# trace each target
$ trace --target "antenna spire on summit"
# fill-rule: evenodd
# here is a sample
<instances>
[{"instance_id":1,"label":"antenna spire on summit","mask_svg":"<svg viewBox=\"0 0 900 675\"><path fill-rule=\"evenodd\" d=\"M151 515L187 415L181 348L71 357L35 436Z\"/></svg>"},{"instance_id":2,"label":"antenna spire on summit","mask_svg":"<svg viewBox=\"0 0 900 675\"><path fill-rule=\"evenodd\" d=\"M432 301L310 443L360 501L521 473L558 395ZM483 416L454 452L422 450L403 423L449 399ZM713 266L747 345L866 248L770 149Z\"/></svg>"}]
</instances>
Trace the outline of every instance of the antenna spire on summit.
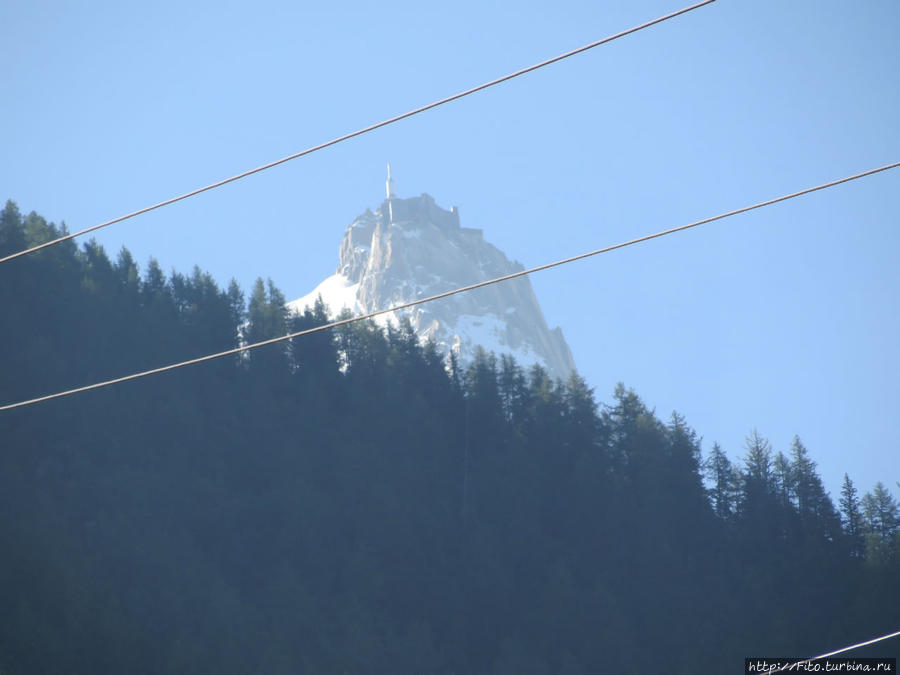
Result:
<instances>
[{"instance_id":1,"label":"antenna spire on summit","mask_svg":"<svg viewBox=\"0 0 900 675\"><path fill-rule=\"evenodd\" d=\"M393 222L392 201L396 196L394 186L394 182L391 173L391 166L388 162L387 169L386 193L386 197L388 204L388 221L391 225Z\"/></svg>"},{"instance_id":2,"label":"antenna spire on summit","mask_svg":"<svg viewBox=\"0 0 900 675\"><path fill-rule=\"evenodd\" d=\"M396 196L394 185L394 181L391 174L391 166L388 162L387 169L386 194L386 198L389 200L395 198Z\"/></svg>"}]
</instances>

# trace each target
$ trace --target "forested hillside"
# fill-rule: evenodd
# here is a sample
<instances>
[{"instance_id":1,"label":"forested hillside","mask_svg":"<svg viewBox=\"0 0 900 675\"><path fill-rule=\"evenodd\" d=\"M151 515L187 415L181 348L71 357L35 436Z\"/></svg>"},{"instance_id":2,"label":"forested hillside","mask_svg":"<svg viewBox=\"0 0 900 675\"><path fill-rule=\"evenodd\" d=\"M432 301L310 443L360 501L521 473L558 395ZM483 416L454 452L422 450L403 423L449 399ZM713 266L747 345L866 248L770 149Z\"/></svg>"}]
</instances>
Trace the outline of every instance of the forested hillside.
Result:
<instances>
[{"instance_id":1,"label":"forested hillside","mask_svg":"<svg viewBox=\"0 0 900 675\"><path fill-rule=\"evenodd\" d=\"M408 325L383 332L367 323L356 324L146 379L0 413L0 672L9 675L68 673L651 673L741 672L744 656L806 656L900 628L900 540L897 502L883 484L861 495L848 478L836 506L823 488L812 455L799 438L781 452L752 430L743 449L711 447L704 458L696 432L677 414L662 420L624 385L600 405L582 379L554 383L538 368L525 372L509 359L482 354L469 369L446 369L433 347L419 345ZM241 331L249 342L325 323L324 309L288 317L278 288L259 280L246 299L234 282L225 291L203 272L165 274L152 260L141 270L124 249L113 263L96 244L68 243L1 265L0 405L232 347ZM59 229L9 203L0 216L0 256L48 239ZM857 654L896 656L898 644L884 643Z\"/></svg>"}]
</instances>

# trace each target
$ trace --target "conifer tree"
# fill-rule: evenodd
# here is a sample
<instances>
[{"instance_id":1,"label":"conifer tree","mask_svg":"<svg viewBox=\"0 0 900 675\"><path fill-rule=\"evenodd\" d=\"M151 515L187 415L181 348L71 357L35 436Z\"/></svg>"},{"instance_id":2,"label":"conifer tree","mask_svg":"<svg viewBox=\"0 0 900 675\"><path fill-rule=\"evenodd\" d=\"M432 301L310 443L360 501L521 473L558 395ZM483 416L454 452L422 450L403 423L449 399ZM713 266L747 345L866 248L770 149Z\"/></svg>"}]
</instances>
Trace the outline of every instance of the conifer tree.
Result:
<instances>
[{"instance_id":1,"label":"conifer tree","mask_svg":"<svg viewBox=\"0 0 900 675\"><path fill-rule=\"evenodd\" d=\"M883 483L879 481L871 493L866 493L862 500L863 519L867 533L874 534L883 541L889 541L898 527L898 505Z\"/></svg>"},{"instance_id":2,"label":"conifer tree","mask_svg":"<svg viewBox=\"0 0 900 675\"><path fill-rule=\"evenodd\" d=\"M238 329L244 321L246 314L245 302L244 295L237 281L232 277L227 290L227 294L230 317L232 328L232 337L237 340L237 333Z\"/></svg>"},{"instance_id":3,"label":"conifer tree","mask_svg":"<svg viewBox=\"0 0 900 675\"><path fill-rule=\"evenodd\" d=\"M862 557L864 550L864 541L863 520L858 492L849 477L845 472L841 490L840 506L844 531L849 542L850 554L854 557Z\"/></svg>"},{"instance_id":4,"label":"conifer tree","mask_svg":"<svg viewBox=\"0 0 900 675\"><path fill-rule=\"evenodd\" d=\"M138 267L133 258L129 250L123 246L118 255L115 267L115 275L120 288L130 303L136 303L140 286L140 279Z\"/></svg>"},{"instance_id":5,"label":"conifer tree","mask_svg":"<svg viewBox=\"0 0 900 675\"><path fill-rule=\"evenodd\" d=\"M498 376L498 385L504 414L508 422L521 417L528 404L529 393L525 376L522 370L512 357L507 354L502 354L500 358L500 366Z\"/></svg>"},{"instance_id":6,"label":"conifer tree","mask_svg":"<svg viewBox=\"0 0 900 675\"><path fill-rule=\"evenodd\" d=\"M882 566L887 564L895 557L897 543L895 535L898 529L898 504L884 485L879 481L871 493L867 492L861 501L866 544L866 562L874 566Z\"/></svg>"},{"instance_id":7,"label":"conifer tree","mask_svg":"<svg viewBox=\"0 0 900 675\"><path fill-rule=\"evenodd\" d=\"M798 436L794 436L791 447L791 463L790 468L795 496L795 502L801 518L808 518L816 514L822 495L820 494L821 488L816 471L816 463L810 459L808 452Z\"/></svg>"},{"instance_id":8,"label":"conifer tree","mask_svg":"<svg viewBox=\"0 0 900 675\"><path fill-rule=\"evenodd\" d=\"M747 454L745 461L746 472L750 479L767 489L772 487L772 451L770 442L759 434L754 428L751 433L745 440L745 447Z\"/></svg>"},{"instance_id":9,"label":"conifer tree","mask_svg":"<svg viewBox=\"0 0 900 675\"><path fill-rule=\"evenodd\" d=\"M753 506L770 495L773 491L771 443L759 434L757 430L753 429L750 435L746 437L744 446L747 451L744 461L744 467L742 483L742 505L745 510Z\"/></svg>"},{"instance_id":10,"label":"conifer tree","mask_svg":"<svg viewBox=\"0 0 900 675\"><path fill-rule=\"evenodd\" d=\"M682 487L700 488L700 441L694 429L689 427L683 415L673 411L667 428L669 444L668 450L669 466L676 475L681 476L685 483Z\"/></svg>"},{"instance_id":11,"label":"conifer tree","mask_svg":"<svg viewBox=\"0 0 900 675\"><path fill-rule=\"evenodd\" d=\"M753 429L745 440L746 455L744 459L744 467L741 480L742 486L739 513L741 518L754 534L751 536L785 536L786 524L783 518L784 512L776 497L775 482L773 470L772 450L770 442Z\"/></svg>"},{"instance_id":12,"label":"conifer tree","mask_svg":"<svg viewBox=\"0 0 900 675\"><path fill-rule=\"evenodd\" d=\"M600 453L601 433L601 426L593 391L581 376L573 372L568 379L564 391L564 401L568 433L573 438L576 445L586 451L591 451L596 454Z\"/></svg>"},{"instance_id":13,"label":"conifer tree","mask_svg":"<svg viewBox=\"0 0 900 675\"><path fill-rule=\"evenodd\" d=\"M151 257L148 262L147 268L147 272L144 276L141 286L141 291L145 306L150 306L159 302L165 302L169 293L165 276L158 262L155 258Z\"/></svg>"},{"instance_id":14,"label":"conifer tree","mask_svg":"<svg viewBox=\"0 0 900 675\"><path fill-rule=\"evenodd\" d=\"M728 520L735 514L737 496L739 491L738 474L727 456L718 443L714 442L709 456L703 463L704 473L713 486L709 490L709 494L714 513L722 520Z\"/></svg>"},{"instance_id":15,"label":"conifer tree","mask_svg":"<svg viewBox=\"0 0 900 675\"><path fill-rule=\"evenodd\" d=\"M792 504L796 505L796 483L790 460L780 451L776 453L772 465L772 478L775 491L782 501L784 505Z\"/></svg>"},{"instance_id":16,"label":"conifer tree","mask_svg":"<svg viewBox=\"0 0 900 675\"><path fill-rule=\"evenodd\" d=\"M12 200L8 200L4 208L0 214L0 255L8 255L19 251L26 248L25 236L22 227L22 217L18 207Z\"/></svg>"}]
</instances>

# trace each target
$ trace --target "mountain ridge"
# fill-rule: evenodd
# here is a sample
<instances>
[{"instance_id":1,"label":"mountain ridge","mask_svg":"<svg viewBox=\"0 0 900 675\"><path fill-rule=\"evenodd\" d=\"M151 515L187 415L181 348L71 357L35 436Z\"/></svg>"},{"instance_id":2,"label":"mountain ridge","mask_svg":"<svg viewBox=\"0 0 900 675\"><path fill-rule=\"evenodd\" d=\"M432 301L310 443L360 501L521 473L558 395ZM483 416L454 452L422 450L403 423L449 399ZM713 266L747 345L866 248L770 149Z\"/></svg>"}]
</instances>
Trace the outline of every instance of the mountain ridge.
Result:
<instances>
[{"instance_id":1,"label":"mountain ridge","mask_svg":"<svg viewBox=\"0 0 900 675\"><path fill-rule=\"evenodd\" d=\"M308 294L288 303L289 310L300 313L321 297L334 317L346 309L357 316L523 270L523 265L509 260L498 248L484 240L482 229L461 227L458 208L442 209L428 193L406 199L396 197L389 173L385 200L374 212L369 208L348 225L340 246L337 270ZM522 277L422 305L385 314L375 319L382 326L405 315L422 341L433 340L443 354L455 353L462 364L471 363L479 346L498 355L510 353L523 368L538 364L554 378L565 380L576 370L574 359L560 328L550 329L527 277Z\"/></svg>"}]
</instances>

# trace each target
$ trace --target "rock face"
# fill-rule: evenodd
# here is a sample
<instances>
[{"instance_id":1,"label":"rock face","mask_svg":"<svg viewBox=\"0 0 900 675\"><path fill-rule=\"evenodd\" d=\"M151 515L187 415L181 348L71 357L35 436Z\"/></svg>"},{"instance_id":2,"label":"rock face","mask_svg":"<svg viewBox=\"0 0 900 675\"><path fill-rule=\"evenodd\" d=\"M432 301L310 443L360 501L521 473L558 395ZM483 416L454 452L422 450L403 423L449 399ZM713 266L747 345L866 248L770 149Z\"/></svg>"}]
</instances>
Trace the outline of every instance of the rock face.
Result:
<instances>
[{"instance_id":1,"label":"rock face","mask_svg":"<svg viewBox=\"0 0 900 675\"><path fill-rule=\"evenodd\" d=\"M521 270L521 264L510 262L500 250L483 240L482 230L461 227L457 208L442 210L428 194L406 200L393 197L393 181L388 179L387 198L375 212L368 209L347 227L340 249L340 261L335 274L325 280L308 295L287 304L291 310L301 312L321 295L333 317L347 307L354 315L368 313ZM539 363L555 378L566 379L576 366L560 329L549 329L527 276L378 317L381 324L400 314L407 316L422 341L432 339L443 353L456 352L463 366L473 359L477 345L498 355L509 352L523 368Z\"/></svg>"}]
</instances>

